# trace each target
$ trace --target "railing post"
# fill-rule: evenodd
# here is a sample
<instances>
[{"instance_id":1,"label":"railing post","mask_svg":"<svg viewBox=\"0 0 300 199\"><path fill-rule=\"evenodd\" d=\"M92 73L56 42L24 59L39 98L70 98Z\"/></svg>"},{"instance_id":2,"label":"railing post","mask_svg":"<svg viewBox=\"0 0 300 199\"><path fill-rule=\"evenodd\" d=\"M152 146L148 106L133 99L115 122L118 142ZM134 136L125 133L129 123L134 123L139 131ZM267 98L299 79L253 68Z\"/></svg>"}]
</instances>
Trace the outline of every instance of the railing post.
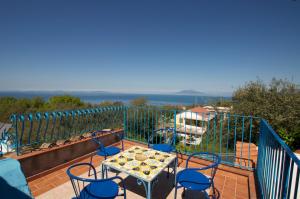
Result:
<instances>
[{"instance_id":1,"label":"railing post","mask_svg":"<svg viewBox=\"0 0 300 199\"><path fill-rule=\"evenodd\" d=\"M16 145L16 150L18 156L19 154L19 145L18 140L19 142L18 138L19 140L18 135L18 124L17 117L14 113L14 115L12 115L10 119L13 125L13 127L15 130L15 139L14 141Z\"/></svg>"},{"instance_id":2,"label":"railing post","mask_svg":"<svg viewBox=\"0 0 300 199\"><path fill-rule=\"evenodd\" d=\"M173 134L174 132L173 138L174 136L173 144L176 145L176 139L177 135L176 128L176 119L177 121L176 116L176 110L174 110L174 127Z\"/></svg>"},{"instance_id":3,"label":"railing post","mask_svg":"<svg viewBox=\"0 0 300 199\"><path fill-rule=\"evenodd\" d=\"M126 126L127 122L127 107L124 107L123 116L123 128L124 138L127 138L127 124Z\"/></svg>"},{"instance_id":4,"label":"railing post","mask_svg":"<svg viewBox=\"0 0 300 199\"><path fill-rule=\"evenodd\" d=\"M261 171L262 163L263 147L262 149L263 145L263 135L264 131L263 126L263 121L262 118L260 122L259 135L259 139L258 152L257 163L256 170L257 176L259 180L258 181L260 185L259 186L260 190L260 194L261 198L264 198L264 192L263 187L261 183L263 183L262 180L263 177Z\"/></svg>"},{"instance_id":5,"label":"railing post","mask_svg":"<svg viewBox=\"0 0 300 199\"><path fill-rule=\"evenodd\" d=\"M289 180L288 176L290 175L290 157L286 154L285 153L284 166L284 170L282 182L281 193L281 198L285 199L286 197L287 199L287 192Z\"/></svg>"}]
</instances>

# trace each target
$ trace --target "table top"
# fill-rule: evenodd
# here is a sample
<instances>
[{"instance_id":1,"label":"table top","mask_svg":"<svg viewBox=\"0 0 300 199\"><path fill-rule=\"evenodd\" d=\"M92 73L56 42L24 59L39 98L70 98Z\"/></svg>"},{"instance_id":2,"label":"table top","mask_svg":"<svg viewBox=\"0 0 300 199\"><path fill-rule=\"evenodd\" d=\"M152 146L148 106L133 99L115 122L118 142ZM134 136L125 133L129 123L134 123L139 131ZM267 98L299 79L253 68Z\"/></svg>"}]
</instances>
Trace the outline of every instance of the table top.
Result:
<instances>
[{"instance_id":1,"label":"table top","mask_svg":"<svg viewBox=\"0 0 300 199\"><path fill-rule=\"evenodd\" d=\"M128 174L137 178L145 181L150 182L168 166L176 157L176 155L163 152L143 147L138 146L134 146L126 150L103 161L102 164L106 166L110 167L114 169ZM147 159L143 161L136 160L135 158L137 154L141 154L146 155Z\"/></svg>"}]
</instances>

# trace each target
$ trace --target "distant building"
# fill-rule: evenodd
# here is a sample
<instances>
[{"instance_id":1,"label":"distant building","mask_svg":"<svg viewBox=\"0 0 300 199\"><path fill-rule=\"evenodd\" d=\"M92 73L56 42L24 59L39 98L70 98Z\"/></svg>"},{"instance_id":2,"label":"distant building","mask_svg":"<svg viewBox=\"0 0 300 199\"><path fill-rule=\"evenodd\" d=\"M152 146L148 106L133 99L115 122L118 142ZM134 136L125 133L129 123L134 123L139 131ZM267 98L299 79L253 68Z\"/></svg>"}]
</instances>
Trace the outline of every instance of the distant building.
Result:
<instances>
[{"instance_id":1,"label":"distant building","mask_svg":"<svg viewBox=\"0 0 300 199\"><path fill-rule=\"evenodd\" d=\"M207 125L210 120L214 119L215 115L215 112L205 108L201 107L196 107L189 110L187 110L176 115L176 122L177 132L182 134L195 135L201 135L205 133L207 129Z\"/></svg>"},{"instance_id":2,"label":"distant building","mask_svg":"<svg viewBox=\"0 0 300 199\"><path fill-rule=\"evenodd\" d=\"M202 107L198 106L193 108L189 110L186 110L176 115L176 127L177 135L186 138L185 140L187 144L196 145L200 144L201 143L202 135L206 132L209 125L209 122L214 119L217 115L217 114L224 113L223 115L223 119L226 119L226 115L230 110L230 108L226 107L216 107L208 106Z\"/></svg>"}]
</instances>

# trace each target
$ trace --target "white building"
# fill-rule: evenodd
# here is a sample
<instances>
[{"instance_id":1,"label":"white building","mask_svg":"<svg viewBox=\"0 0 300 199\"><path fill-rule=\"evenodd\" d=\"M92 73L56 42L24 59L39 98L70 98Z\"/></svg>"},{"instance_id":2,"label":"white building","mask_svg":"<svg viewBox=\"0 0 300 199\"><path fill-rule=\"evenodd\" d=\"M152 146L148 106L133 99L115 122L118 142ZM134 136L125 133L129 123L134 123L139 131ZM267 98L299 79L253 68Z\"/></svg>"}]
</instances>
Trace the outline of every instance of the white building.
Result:
<instances>
[{"instance_id":1,"label":"white building","mask_svg":"<svg viewBox=\"0 0 300 199\"><path fill-rule=\"evenodd\" d=\"M226 113L230 112L230 108L226 107L217 107L207 106L205 107L195 107L189 110L184 111L176 115L176 127L177 135L183 137L184 137L183 143L184 142L187 144L193 145L197 145L201 143L202 139L202 135L206 132L209 125L214 125L210 122L218 115L216 114L222 113L223 115L223 119L227 118L226 117Z\"/></svg>"}]
</instances>

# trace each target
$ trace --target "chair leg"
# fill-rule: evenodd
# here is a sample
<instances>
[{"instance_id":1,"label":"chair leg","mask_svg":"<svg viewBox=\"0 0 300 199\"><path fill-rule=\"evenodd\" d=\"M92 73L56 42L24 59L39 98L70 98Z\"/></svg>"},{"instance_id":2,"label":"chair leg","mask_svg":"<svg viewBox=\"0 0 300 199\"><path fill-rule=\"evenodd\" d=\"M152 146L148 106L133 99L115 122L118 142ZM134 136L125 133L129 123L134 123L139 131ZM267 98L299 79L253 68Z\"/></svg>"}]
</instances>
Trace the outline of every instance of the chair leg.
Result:
<instances>
[{"instance_id":1,"label":"chair leg","mask_svg":"<svg viewBox=\"0 0 300 199\"><path fill-rule=\"evenodd\" d=\"M175 183L175 192L174 199L178 198L177 197L177 183Z\"/></svg>"},{"instance_id":2,"label":"chair leg","mask_svg":"<svg viewBox=\"0 0 300 199\"><path fill-rule=\"evenodd\" d=\"M91 167L89 167L88 177L89 176L90 178L91 174L90 176ZM92 165L93 154L92 156L91 154L90 163Z\"/></svg>"},{"instance_id":3,"label":"chair leg","mask_svg":"<svg viewBox=\"0 0 300 199\"><path fill-rule=\"evenodd\" d=\"M124 145L123 140L121 140L122 150L123 152L124 150Z\"/></svg>"},{"instance_id":4,"label":"chair leg","mask_svg":"<svg viewBox=\"0 0 300 199\"><path fill-rule=\"evenodd\" d=\"M213 198L215 198L215 189L213 181L212 183L213 194Z\"/></svg>"},{"instance_id":5,"label":"chair leg","mask_svg":"<svg viewBox=\"0 0 300 199\"><path fill-rule=\"evenodd\" d=\"M184 187L183 190L182 196L184 197L185 195L186 189Z\"/></svg>"},{"instance_id":6,"label":"chair leg","mask_svg":"<svg viewBox=\"0 0 300 199\"><path fill-rule=\"evenodd\" d=\"M124 187L123 186L124 190L123 188L124 195L124 199L126 199L126 188Z\"/></svg>"},{"instance_id":7,"label":"chair leg","mask_svg":"<svg viewBox=\"0 0 300 199\"><path fill-rule=\"evenodd\" d=\"M167 178L169 178L169 172L170 174L169 169L169 165L168 165Z\"/></svg>"}]
</instances>

